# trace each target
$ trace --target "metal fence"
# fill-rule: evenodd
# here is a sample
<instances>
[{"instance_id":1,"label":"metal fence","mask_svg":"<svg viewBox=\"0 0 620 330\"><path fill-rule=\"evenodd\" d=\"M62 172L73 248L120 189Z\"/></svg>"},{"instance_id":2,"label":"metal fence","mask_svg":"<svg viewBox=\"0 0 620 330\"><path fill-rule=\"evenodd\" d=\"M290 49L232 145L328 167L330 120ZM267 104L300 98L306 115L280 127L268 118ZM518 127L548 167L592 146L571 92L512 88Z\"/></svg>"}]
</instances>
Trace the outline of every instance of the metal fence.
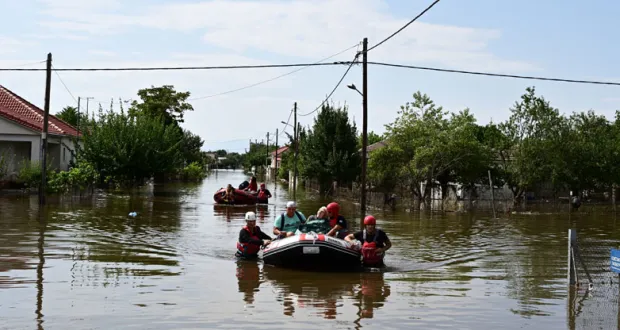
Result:
<instances>
[{"instance_id":1,"label":"metal fence","mask_svg":"<svg viewBox=\"0 0 620 330\"><path fill-rule=\"evenodd\" d=\"M569 329L620 329L619 284L619 275L610 270L610 250L617 247L617 241L595 237L579 237L575 229L570 229L568 237L568 278L569 288L567 312Z\"/></svg>"}]
</instances>

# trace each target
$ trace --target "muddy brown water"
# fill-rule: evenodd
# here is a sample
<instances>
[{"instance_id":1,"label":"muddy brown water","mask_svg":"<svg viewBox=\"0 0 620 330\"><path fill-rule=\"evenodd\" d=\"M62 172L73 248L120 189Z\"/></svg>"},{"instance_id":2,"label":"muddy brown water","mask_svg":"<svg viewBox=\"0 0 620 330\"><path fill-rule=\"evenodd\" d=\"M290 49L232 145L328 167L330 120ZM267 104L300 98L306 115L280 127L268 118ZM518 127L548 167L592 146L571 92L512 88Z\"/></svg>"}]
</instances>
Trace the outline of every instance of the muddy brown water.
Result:
<instances>
[{"instance_id":1,"label":"muddy brown water","mask_svg":"<svg viewBox=\"0 0 620 330\"><path fill-rule=\"evenodd\" d=\"M263 328L267 329L316 328L356 329L365 328L388 329L420 328L431 329L533 329L618 328L617 287L602 282L618 280L608 272L609 246L616 246L620 235L615 217L593 213L566 215L503 215L500 219L478 214L429 214L375 211L379 226L389 234L394 246L387 254L387 272L347 273L343 274L302 272L265 266L260 262L238 262L233 256L237 237L245 211L256 210L260 227L269 229L289 198L286 188L267 185L274 195L267 207L239 207L214 205L212 196L217 189L229 183L237 185L246 178L241 171L218 171L199 184L178 184L158 185L123 193L102 193L88 199L50 197L46 207L39 208L36 196L0 196L0 329L130 329ZM581 288L570 296L566 281L567 267L567 228L578 228L589 271L595 282L595 290L588 297ZM312 199L298 191L299 210L308 216L327 202ZM342 202L343 214L356 226L358 205ZM135 218L127 215L132 211L139 213Z\"/></svg>"}]
</instances>

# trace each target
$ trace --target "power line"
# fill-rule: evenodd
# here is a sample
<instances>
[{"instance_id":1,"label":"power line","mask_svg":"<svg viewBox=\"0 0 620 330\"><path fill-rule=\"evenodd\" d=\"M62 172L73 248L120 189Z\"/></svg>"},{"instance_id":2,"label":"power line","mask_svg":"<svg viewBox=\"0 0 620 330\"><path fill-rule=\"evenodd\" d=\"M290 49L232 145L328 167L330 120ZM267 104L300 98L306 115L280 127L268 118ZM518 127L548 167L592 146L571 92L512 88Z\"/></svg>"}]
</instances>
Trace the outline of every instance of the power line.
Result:
<instances>
[{"instance_id":1,"label":"power line","mask_svg":"<svg viewBox=\"0 0 620 330\"><path fill-rule=\"evenodd\" d=\"M234 89L223 92L201 97L198 97L190 99L188 101L204 99L224 95L243 90L263 84L269 82L276 80L281 78L295 73L305 69L310 66L304 66L297 69L281 75L265 80L252 84L239 88ZM342 54L356 47L358 47L359 43L352 46L342 51L320 60L311 64L318 64L332 58Z\"/></svg>"},{"instance_id":2,"label":"power line","mask_svg":"<svg viewBox=\"0 0 620 330\"><path fill-rule=\"evenodd\" d=\"M76 103L77 105L78 101L74 96L67 86L64 82L63 80L56 70L55 70L53 64L52 67L54 70L53 70L57 76L61 83L69 94L74 100Z\"/></svg>"},{"instance_id":3,"label":"power line","mask_svg":"<svg viewBox=\"0 0 620 330\"><path fill-rule=\"evenodd\" d=\"M22 67L27 66L38 64L46 63L46 60L42 60L44 61L32 62L20 64L15 66L14 68L18 68ZM43 70L45 70L44 68Z\"/></svg>"},{"instance_id":4,"label":"power line","mask_svg":"<svg viewBox=\"0 0 620 330\"><path fill-rule=\"evenodd\" d=\"M582 80L558 78L547 77L527 76L519 75L505 74L482 72L436 68L397 64L378 62L370 62L369 60L368 64L391 67L433 71L452 73L487 76L508 78L525 79L534 80L551 81L562 82L577 83L588 84L607 85L620 86L620 82L608 82L600 81Z\"/></svg>"},{"instance_id":5,"label":"power line","mask_svg":"<svg viewBox=\"0 0 620 330\"><path fill-rule=\"evenodd\" d=\"M323 100L319 106L312 111L308 113L304 114L300 114L299 116L307 116L317 111L322 107L324 103L328 101L328 100L333 94L340 85L354 64L357 63L356 61L361 52L357 52L353 60L347 69L334 88L327 97Z\"/></svg>"},{"instance_id":6,"label":"power line","mask_svg":"<svg viewBox=\"0 0 620 330\"><path fill-rule=\"evenodd\" d=\"M289 123L292 116L294 110L292 108L289 114L289 116L286 123L283 128L281 133L280 134L280 135L285 134L286 127L289 126Z\"/></svg>"},{"instance_id":7,"label":"power line","mask_svg":"<svg viewBox=\"0 0 620 330\"><path fill-rule=\"evenodd\" d=\"M179 67L136 67L114 68L65 68L55 69L55 71L71 71L75 72L82 71L164 71L187 70L212 70L235 69L250 69L273 68L298 67L323 66L330 66L348 64L347 62L329 62L325 63L305 63L283 64L246 65L214 66L201 66ZM45 68L0 68L0 71L45 71Z\"/></svg>"},{"instance_id":8,"label":"power line","mask_svg":"<svg viewBox=\"0 0 620 330\"><path fill-rule=\"evenodd\" d=\"M398 30L380 42L369 48L366 52L368 52L379 46L399 33L422 16L435 5L441 0L435 0L434 2L418 15Z\"/></svg>"},{"instance_id":9,"label":"power line","mask_svg":"<svg viewBox=\"0 0 620 330\"><path fill-rule=\"evenodd\" d=\"M287 67L349 65L349 69L354 64L360 64L355 60L351 62L309 63L303 64L284 64L262 65L248 65L226 66L194 67L179 67L157 68L87 68L65 69L54 69L54 71L143 71L166 70L199 70L222 69L241 69L264 68ZM529 76L483 72L479 72L462 70L457 70L418 66L380 62L373 62L369 61L368 64L373 65L392 67L453 73L511 78L550 81L564 82L619 86L620 82L612 82L594 81L571 79L544 77ZM0 71L45 71L45 69L17 68L0 68Z\"/></svg>"}]
</instances>

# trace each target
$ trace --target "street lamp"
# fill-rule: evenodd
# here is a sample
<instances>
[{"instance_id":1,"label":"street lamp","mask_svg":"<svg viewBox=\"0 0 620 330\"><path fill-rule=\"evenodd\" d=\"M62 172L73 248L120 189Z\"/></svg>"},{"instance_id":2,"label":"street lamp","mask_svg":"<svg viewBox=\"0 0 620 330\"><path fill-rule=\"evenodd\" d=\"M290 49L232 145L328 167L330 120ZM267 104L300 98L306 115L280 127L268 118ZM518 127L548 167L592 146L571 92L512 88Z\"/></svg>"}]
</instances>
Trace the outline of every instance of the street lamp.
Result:
<instances>
[{"instance_id":1,"label":"street lamp","mask_svg":"<svg viewBox=\"0 0 620 330\"><path fill-rule=\"evenodd\" d=\"M351 85L347 85L348 88L356 91L363 97L364 96L357 88L354 84L349 84Z\"/></svg>"},{"instance_id":2,"label":"street lamp","mask_svg":"<svg viewBox=\"0 0 620 330\"><path fill-rule=\"evenodd\" d=\"M286 122L282 121L281 122L281 123L287 126L289 126L293 127L293 126Z\"/></svg>"}]
</instances>

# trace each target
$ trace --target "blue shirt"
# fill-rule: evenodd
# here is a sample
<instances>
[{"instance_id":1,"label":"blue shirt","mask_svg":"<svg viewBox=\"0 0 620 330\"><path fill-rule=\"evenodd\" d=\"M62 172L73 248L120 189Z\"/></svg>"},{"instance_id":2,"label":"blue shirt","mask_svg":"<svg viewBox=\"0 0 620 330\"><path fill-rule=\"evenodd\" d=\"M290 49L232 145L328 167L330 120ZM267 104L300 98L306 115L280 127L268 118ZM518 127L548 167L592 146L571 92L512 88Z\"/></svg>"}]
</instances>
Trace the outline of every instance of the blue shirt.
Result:
<instances>
[{"instance_id":1,"label":"blue shirt","mask_svg":"<svg viewBox=\"0 0 620 330\"><path fill-rule=\"evenodd\" d=\"M302 212L296 211L293 217L288 217L287 213L282 213L282 215L276 218L274 222L274 227L278 228L280 231L289 232L295 232L302 223L306 221L306 219Z\"/></svg>"}]
</instances>

